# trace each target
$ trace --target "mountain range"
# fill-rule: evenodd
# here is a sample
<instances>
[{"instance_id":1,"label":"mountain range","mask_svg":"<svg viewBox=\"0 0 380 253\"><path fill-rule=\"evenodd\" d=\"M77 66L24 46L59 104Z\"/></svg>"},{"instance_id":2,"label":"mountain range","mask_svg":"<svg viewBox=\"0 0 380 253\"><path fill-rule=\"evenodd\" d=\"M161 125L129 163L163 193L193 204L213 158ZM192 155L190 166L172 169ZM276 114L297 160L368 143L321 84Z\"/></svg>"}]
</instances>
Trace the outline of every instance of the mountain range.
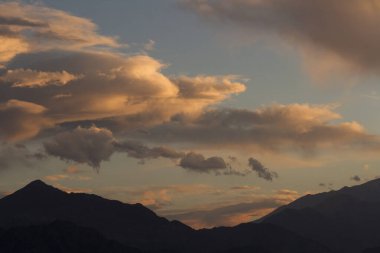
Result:
<instances>
[{"instance_id":1,"label":"mountain range","mask_svg":"<svg viewBox=\"0 0 380 253\"><path fill-rule=\"evenodd\" d=\"M350 187L345 187L337 191L333 191L312 195L306 195L287 205L279 208L259 221L265 223L269 223L277 225L316 241L327 246L335 252L339 252L352 253L361 252L367 248L375 248L380 246L380 178L361 185Z\"/></svg>"},{"instance_id":2,"label":"mountain range","mask_svg":"<svg viewBox=\"0 0 380 253\"><path fill-rule=\"evenodd\" d=\"M281 207L259 220L232 227L224 227L196 230L178 221L170 221L157 215L152 211L140 204L126 204L119 201L106 199L93 194L75 193L67 193L38 180L32 182L14 193L0 199L0 253L23 252L43 253L47 252L78 253L82 252L109 253L133 252L157 253L161 252L182 253L192 252L217 253L241 252L274 253L365 253L380 252L380 234L380 180L374 180L358 186L344 188L340 190L305 196L285 206Z\"/></svg>"}]
</instances>

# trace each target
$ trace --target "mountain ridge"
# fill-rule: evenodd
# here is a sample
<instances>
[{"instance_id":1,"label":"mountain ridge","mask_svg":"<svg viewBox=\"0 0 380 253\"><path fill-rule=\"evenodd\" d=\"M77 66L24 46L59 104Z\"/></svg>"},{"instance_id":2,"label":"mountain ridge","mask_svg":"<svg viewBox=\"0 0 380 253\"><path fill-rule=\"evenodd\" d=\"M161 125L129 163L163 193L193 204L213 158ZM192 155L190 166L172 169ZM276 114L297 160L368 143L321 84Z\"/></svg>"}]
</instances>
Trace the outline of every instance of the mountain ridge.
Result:
<instances>
[{"instance_id":1,"label":"mountain ridge","mask_svg":"<svg viewBox=\"0 0 380 253\"><path fill-rule=\"evenodd\" d=\"M36 180L17 191L0 200L0 226L7 230L21 227L27 230L32 226L45 227L57 221L62 221L71 223L78 227L74 231L84 228L94 229L104 236L106 240L113 240L129 247L136 248L145 252L154 253L164 252L181 253L197 252L202 253L256 252L263 253L302 253L306 251L312 253L332 253L328 248L319 243L275 225L249 223L230 228L226 227L202 230L195 230L177 221L170 221L157 215L152 211L140 204L127 204L114 200L108 200L93 194L77 193L67 193L46 184L40 180Z\"/></svg>"},{"instance_id":2,"label":"mountain ridge","mask_svg":"<svg viewBox=\"0 0 380 253\"><path fill-rule=\"evenodd\" d=\"M280 226L294 232L317 241L325 245L338 252L353 253L361 252L367 248L374 248L380 246L380 215L380 180L376 179L363 184L350 187L344 187L339 190L321 193L313 195L307 195L277 209L256 222L263 223L268 223Z\"/></svg>"}]
</instances>

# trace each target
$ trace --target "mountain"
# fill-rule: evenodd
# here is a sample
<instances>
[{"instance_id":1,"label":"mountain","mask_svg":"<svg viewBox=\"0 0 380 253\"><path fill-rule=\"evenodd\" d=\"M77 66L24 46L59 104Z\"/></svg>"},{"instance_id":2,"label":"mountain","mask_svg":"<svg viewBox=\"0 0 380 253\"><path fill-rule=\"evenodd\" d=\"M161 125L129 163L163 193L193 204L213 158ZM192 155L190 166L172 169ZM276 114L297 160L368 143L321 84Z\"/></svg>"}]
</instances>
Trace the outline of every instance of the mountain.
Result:
<instances>
[{"instance_id":1,"label":"mountain","mask_svg":"<svg viewBox=\"0 0 380 253\"><path fill-rule=\"evenodd\" d=\"M88 252L95 253L143 253L140 250L122 245L122 244L115 241L109 240L95 230L87 228L83 228L67 222L56 221L52 223L43 225L34 225L10 228L6 230L0 231L0 252L3 253L82 253Z\"/></svg>"},{"instance_id":2,"label":"mountain","mask_svg":"<svg viewBox=\"0 0 380 253\"><path fill-rule=\"evenodd\" d=\"M115 248L115 252L120 249L127 253L136 248L146 253L191 253L195 252L208 253L250 252L265 253L332 253L329 249L317 242L275 225L250 223L228 228L224 227L211 229L195 230L177 221L170 221L157 215L147 208L140 204L126 204L118 201L105 199L96 195L79 193L66 193L37 180L12 194L0 199L0 225L3 229L0 233L0 242L5 241L16 242L20 245L31 245L41 251L29 251L36 253L45 253L45 245L51 245L58 249L49 252L79 252L84 246L80 244L97 240L99 244L96 248L100 250L103 246L108 244ZM82 241L82 235L90 235ZM73 236L66 237L67 232ZM73 248L67 248L67 243ZM87 252L96 252L89 249ZM22 251L10 251L13 253Z\"/></svg>"},{"instance_id":3,"label":"mountain","mask_svg":"<svg viewBox=\"0 0 380 253\"><path fill-rule=\"evenodd\" d=\"M380 251L380 247L375 247L377 248L370 248L363 251L363 253L379 253Z\"/></svg>"},{"instance_id":4,"label":"mountain","mask_svg":"<svg viewBox=\"0 0 380 253\"><path fill-rule=\"evenodd\" d=\"M353 253L359 253L368 248L380 247L380 180L378 179L357 186L349 187L345 187L337 191L333 191L312 195L305 196L285 206L281 207L265 217L259 220L260 223L268 223L280 226L284 228L321 243L338 252Z\"/></svg>"},{"instance_id":5,"label":"mountain","mask_svg":"<svg viewBox=\"0 0 380 253\"><path fill-rule=\"evenodd\" d=\"M163 249L177 247L193 231L190 227L175 221L171 222L164 218L158 216L152 211L140 204L125 204L118 201L105 199L96 195L79 193L67 193L47 185L41 181L37 180L12 194L5 197L0 200L0 226L5 228L23 225L43 224L52 222L58 220L68 221L80 226L94 228L109 238L140 248L158 248ZM149 245L145 244L149 240ZM174 236L177 240L173 240Z\"/></svg>"},{"instance_id":6,"label":"mountain","mask_svg":"<svg viewBox=\"0 0 380 253\"><path fill-rule=\"evenodd\" d=\"M195 247L188 252L202 252L206 253L210 252L221 253L323 253L321 252L332 253L327 247L307 238L298 235L283 228L270 224L264 224L247 223L232 227L221 227L210 229L203 229L198 231L196 240L194 241Z\"/></svg>"}]
</instances>

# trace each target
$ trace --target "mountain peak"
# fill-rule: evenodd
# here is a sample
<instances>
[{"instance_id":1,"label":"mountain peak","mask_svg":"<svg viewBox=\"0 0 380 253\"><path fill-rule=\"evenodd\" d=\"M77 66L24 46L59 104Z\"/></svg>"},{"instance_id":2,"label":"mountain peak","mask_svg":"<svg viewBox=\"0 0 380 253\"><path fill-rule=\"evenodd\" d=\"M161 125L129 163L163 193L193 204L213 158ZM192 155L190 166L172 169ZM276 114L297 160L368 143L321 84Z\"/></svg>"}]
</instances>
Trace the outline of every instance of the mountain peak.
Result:
<instances>
[{"instance_id":1,"label":"mountain peak","mask_svg":"<svg viewBox=\"0 0 380 253\"><path fill-rule=\"evenodd\" d=\"M64 195L66 195L66 193L54 187L47 184L41 180L36 180L31 182L19 190L14 193L10 195L6 196L6 199L19 199L26 201L38 198L46 199L47 198L55 198Z\"/></svg>"},{"instance_id":2,"label":"mountain peak","mask_svg":"<svg viewBox=\"0 0 380 253\"><path fill-rule=\"evenodd\" d=\"M41 180L38 179L31 182L21 189L21 190L36 191L60 191L59 189L55 188L54 187L47 184Z\"/></svg>"},{"instance_id":3,"label":"mountain peak","mask_svg":"<svg viewBox=\"0 0 380 253\"><path fill-rule=\"evenodd\" d=\"M46 183L39 179L35 180L26 185L25 187L33 187L31 188L40 187L49 187Z\"/></svg>"}]
</instances>

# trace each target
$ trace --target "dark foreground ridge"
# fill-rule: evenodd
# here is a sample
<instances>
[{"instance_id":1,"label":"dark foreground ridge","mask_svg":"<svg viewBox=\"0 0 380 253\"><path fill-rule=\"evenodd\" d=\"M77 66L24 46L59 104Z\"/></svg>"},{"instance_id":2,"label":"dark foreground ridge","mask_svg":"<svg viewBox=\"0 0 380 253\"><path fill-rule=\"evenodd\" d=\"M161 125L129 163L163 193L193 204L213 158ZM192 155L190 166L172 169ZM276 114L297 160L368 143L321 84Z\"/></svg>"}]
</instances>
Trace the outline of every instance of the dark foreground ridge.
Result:
<instances>
[{"instance_id":1,"label":"dark foreground ridge","mask_svg":"<svg viewBox=\"0 0 380 253\"><path fill-rule=\"evenodd\" d=\"M352 253L363 252L367 253L374 252L380 252L380 179L377 179L364 184L352 187L345 187L337 191L333 191L312 195L305 196L291 203L276 210L259 221L262 223L268 223L280 226L301 235L319 242L327 246L336 252Z\"/></svg>"},{"instance_id":2,"label":"dark foreground ridge","mask_svg":"<svg viewBox=\"0 0 380 253\"><path fill-rule=\"evenodd\" d=\"M35 253L33 252L44 253L58 253L62 252L73 253L82 253L86 252L97 253L143 253L140 250L126 246L118 242L107 239L94 229L80 227L72 223L56 221L49 224L43 225L35 225L16 227L10 228L6 230L0 231L0 252Z\"/></svg>"},{"instance_id":3,"label":"dark foreground ridge","mask_svg":"<svg viewBox=\"0 0 380 253\"><path fill-rule=\"evenodd\" d=\"M12 194L0 199L0 249L1 253L20 252L31 252L35 253L54 252L70 253L83 252L106 252L110 253L133 252L157 253L161 252L182 253L192 252L229 253L249 252L260 253L349 253L375 252L380 245L380 215L380 181L372 181L363 185L315 195L309 195L277 210L258 222L247 223L232 227L224 227L209 229L195 230L177 221L170 221L157 215L152 211L140 204L126 204L119 201L105 199L96 195L79 193L67 193L48 185L38 179Z\"/></svg>"}]
</instances>

